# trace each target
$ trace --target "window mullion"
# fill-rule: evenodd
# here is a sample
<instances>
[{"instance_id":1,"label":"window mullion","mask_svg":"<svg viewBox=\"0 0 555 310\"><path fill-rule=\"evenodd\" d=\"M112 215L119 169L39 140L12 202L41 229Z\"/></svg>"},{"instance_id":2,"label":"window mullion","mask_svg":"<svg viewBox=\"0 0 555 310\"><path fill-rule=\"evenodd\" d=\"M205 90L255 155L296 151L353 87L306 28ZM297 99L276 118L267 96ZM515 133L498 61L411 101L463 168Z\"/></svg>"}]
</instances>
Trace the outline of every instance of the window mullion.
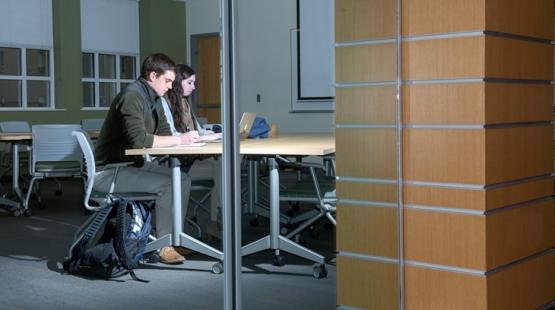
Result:
<instances>
[{"instance_id":1,"label":"window mullion","mask_svg":"<svg viewBox=\"0 0 555 310\"><path fill-rule=\"evenodd\" d=\"M27 93L27 62L26 55L27 53L26 48L21 48L21 55L20 53L21 59L21 107L23 108L27 108L28 106L28 101L27 103L28 98Z\"/></svg>"},{"instance_id":2,"label":"window mullion","mask_svg":"<svg viewBox=\"0 0 555 310\"><path fill-rule=\"evenodd\" d=\"M98 53L94 53L94 90L95 96L94 101L94 105L95 109L100 107L100 103L99 98L100 93L99 86L100 88L99 77L99 55Z\"/></svg>"}]
</instances>

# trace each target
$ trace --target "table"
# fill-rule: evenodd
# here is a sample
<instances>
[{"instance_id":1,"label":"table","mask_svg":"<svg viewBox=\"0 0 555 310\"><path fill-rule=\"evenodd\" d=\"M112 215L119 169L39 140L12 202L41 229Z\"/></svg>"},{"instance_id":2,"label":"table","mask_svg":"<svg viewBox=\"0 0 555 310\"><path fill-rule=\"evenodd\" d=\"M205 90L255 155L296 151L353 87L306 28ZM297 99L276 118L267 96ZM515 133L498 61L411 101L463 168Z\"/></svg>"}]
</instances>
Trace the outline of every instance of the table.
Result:
<instances>
[{"instance_id":1,"label":"table","mask_svg":"<svg viewBox=\"0 0 555 310\"><path fill-rule=\"evenodd\" d=\"M278 137L263 139L253 139L241 140L240 151L241 155L253 155L267 157L270 171L270 231L269 235L242 247L242 256L253 254L268 249L274 250L276 259L282 262L283 258L280 254L281 250L315 262L320 265L315 267L315 272L325 273L324 257L284 237L279 234L279 181L278 166L275 155L292 156L307 156L311 155L322 156L335 153L335 142L333 134L299 134L282 134ZM164 244L178 246L182 245L191 249L215 258L222 259L222 252L218 251L183 233L181 219L180 169L178 164L172 164L172 189L174 220L173 234L172 238L165 238ZM180 146L161 148L137 149L126 150L126 155L178 155L221 154L222 150L222 143L208 143L201 147Z\"/></svg>"},{"instance_id":2,"label":"table","mask_svg":"<svg viewBox=\"0 0 555 310\"><path fill-rule=\"evenodd\" d=\"M24 202L23 196L19 184L19 143L25 142L28 143L32 140L32 132L10 133L4 132L0 132L0 142L6 142L11 144L12 156L12 190L19 202L14 201L0 196L0 205L6 205L10 207L9 209L16 217L22 214L26 215L30 215L29 209L25 206L21 207L20 203ZM97 138L99 134L99 130L86 131L93 138Z\"/></svg>"}]
</instances>

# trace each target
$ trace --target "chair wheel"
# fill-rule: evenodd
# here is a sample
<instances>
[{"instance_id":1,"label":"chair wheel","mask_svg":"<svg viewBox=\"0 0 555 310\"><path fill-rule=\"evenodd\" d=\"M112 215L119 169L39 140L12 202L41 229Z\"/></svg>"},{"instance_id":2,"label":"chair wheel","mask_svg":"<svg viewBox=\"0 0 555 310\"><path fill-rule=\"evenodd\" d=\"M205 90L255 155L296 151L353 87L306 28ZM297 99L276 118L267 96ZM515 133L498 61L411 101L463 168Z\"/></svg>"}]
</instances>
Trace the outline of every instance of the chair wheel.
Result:
<instances>
[{"instance_id":1,"label":"chair wheel","mask_svg":"<svg viewBox=\"0 0 555 310\"><path fill-rule=\"evenodd\" d=\"M16 217L20 217L18 216L22 215L22 213L20 209L15 209L17 210L13 211L13 216Z\"/></svg>"},{"instance_id":2,"label":"chair wheel","mask_svg":"<svg viewBox=\"0 0 555 310\"><path fill-rule=\"evenodd\" d=\"M27 217L32 215L32 211L30 209L26 209L23 213L24 216L28 216Z\"/></svg>"},{"instance_id":3,"label":"chair wheel","mask_svg":"<svg viewBox=\"0 0 555 310\"><path fill-rule=\"evenodd\" d=\"M317 265L313 267L313 274L314 278L318 279L327 277L327 270L324 263L321 265Z\"/></svg>"},{"instance_id":4,"label":"chair wheel","mask_svg":"<svg viewBox=\"0 0 555 310\"><path fill-rule=\"evenodd\" d=\"M274 258L272 265L280 267L285 265L285 257L282 255L276 255Z\"/></svg>"},{"instance_id":5,"label":"chair wheel","mask_svg":"<svg viewBox=\"0 0 555 310\"><path fill-rule=\"evenodd\" d=\"M212 267L211 271L215 274L219 274L223 273L223 266L221 262L217 262L219 263L215 263Z\"/></svg>"}]
</instances>

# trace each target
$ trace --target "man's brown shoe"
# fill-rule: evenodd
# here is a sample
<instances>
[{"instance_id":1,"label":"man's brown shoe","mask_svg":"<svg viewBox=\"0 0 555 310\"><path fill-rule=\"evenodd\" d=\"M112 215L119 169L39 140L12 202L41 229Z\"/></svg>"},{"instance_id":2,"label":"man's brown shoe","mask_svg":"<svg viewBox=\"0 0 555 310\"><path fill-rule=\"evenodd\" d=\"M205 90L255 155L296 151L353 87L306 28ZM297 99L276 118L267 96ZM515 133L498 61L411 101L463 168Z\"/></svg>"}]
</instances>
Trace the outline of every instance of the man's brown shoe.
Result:
<instances>
[{"instance_id":1,"label":"man's brown shoe","mask_svg":"<svg viewBox=\"0 0 555 310\"><path fill-rule=\"evenodd\" d=\"M164 247L160 249L160 253L159 254L160 258L160 262L166 264L179 264L185 261L185 258L176 251L173 247L169 246L168 247Z\"/></svg>"}]
</instances>

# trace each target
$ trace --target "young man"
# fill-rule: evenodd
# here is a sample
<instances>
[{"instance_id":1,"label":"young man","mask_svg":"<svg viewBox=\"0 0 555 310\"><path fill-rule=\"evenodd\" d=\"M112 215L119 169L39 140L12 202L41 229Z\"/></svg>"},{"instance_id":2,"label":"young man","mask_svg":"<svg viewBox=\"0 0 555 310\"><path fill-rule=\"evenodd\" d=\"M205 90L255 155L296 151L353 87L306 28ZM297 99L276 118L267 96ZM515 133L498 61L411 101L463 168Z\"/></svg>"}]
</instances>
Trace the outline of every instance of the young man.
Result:
<instances>
[{"instance_id":1,"label":"young man","mask_svg":"<svg viewBox=\"0 0 555 310\"><path fill-rule=\"evenodd\" d=\"M171 170L167 167L150 162L145 162L142 157L125 156L125 149L140 148L162 147L192 143L198 140L199 136L197 131L173 137L161 107L160 98L170 89L175 78L175 64L169 57L163 54L154 54L147 57L142 64L141 77L118 94L112 103L101 130L96 146L95 157L100 162L100 166L111 163L135 161L133 165L123 167L119 169L115 187L115 191L128 192L147 192L159 194L156 200L156 236L161 237L172 232L171 193ZM165 247L160 250L160 262L173 264L182 262L186 259L172 247ZM100 171L94 188L101 191L108 191L114 173L113 169ZM187 174L182 173L182 208L183 220L186 214L191 181Z\"/></svg>"}]
</instances>

